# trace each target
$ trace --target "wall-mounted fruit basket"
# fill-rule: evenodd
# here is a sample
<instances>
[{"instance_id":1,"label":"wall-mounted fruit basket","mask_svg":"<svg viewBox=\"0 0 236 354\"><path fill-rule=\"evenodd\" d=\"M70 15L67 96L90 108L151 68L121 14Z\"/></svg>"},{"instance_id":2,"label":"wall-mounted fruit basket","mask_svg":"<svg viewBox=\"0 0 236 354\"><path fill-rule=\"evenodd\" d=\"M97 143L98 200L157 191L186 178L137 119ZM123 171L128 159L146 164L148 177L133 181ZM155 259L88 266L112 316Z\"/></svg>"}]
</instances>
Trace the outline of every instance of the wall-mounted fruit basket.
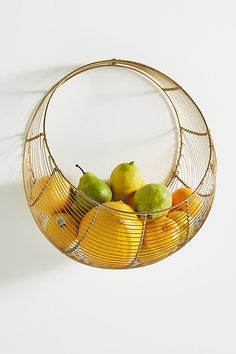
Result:
<instances>
[{"instance_id":1,"label":"wall-mounted fruit basket","mask_svg":"<svg viewBox=\"0 0 236 354\"><path fill-rule=\"evenodd\" d=\"M206 219L213 203L215 189L216 167L216 155L208 127L202 113L186 92L174 81L162 73L143 64L129 61L112 59L89 64L79 68L68 74L58 82L47 92L38 105L33 115L27 132L24 150L23 167L24 186L29 207L38 226L45 236L64 254L82 263L96 267L118 269L124 269L142 266L157 262L177 251L193 238ZM154 83L156 87L166 98L175 115L179 137L178 152L174 168L166 185L172 194L172 206L164 210L148 212L135 212L125 203L110 202L102 204L97 202L75 187L64 175L50 151L50 142L47 140L45 126L48 108L52 97L56 90L67 81L87 70L108 66L113 66L133 70Z\"/></svg>"}]
</instances>

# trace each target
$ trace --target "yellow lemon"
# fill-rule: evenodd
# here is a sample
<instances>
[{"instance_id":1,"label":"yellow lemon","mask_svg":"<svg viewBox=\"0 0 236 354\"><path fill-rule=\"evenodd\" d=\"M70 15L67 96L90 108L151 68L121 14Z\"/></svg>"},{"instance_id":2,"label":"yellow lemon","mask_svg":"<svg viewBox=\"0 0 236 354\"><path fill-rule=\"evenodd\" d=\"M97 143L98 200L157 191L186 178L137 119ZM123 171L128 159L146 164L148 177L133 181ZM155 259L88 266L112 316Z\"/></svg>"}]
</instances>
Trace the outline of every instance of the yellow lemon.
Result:
<instances>
[{"instance_id":1,"label":"yellow lemon","mask_svg":"<svg viewBox=\"0 0 236 354\"><path fill-rule=\"evenodd\" d=\"M46 236L53 242L53 244L61 250L65 250L77 239L78 233L78 225L75 219L72 215L65 213L58 213L50 217L46 225L45 232Z\"/></svg>"},{"instance_id":2,"label":"yellow lemon","mask_svg":"<svg viewBox=\"0 0 236 354\"><path fill-rule=\"evenodd\" d=\"M171 211L168 215L168 219L169 218L173 220L178 224L180 231L180 243L184 242L188 236L188 232L190 233L193 228L193 218L189 217L189 220L186 212L178 210L173 210L175 211ZM189 226L188 225L189 223ZM188 229L189 228L189 231Z\"/></svg>"},{"instance_id":3,"label":"yellow lemon","mask_svg":"<svg viewBox=\"0 0 236 354\"><path fill-rule=\"evenodd\" d=\"M167 254L165 252L159 253L155 252L152 248L147 247L145 243L143 243L138 257L138 262L143 265L146 264L154 263L166 258Z\"/></svg>"},{"instance_id":4,"label":"yellow lemon","mask_svg":"<svg viewBox=\"0 0 236 354\"><path fill-rule=\"evenodd\" d=\"M71 187L69 183L60 173L56 172L51 176L46 176L41 178L37 180L33 186L31 196L31 202L34 207L39 213L47 215L51 215L57 212L62 211L67 205L71 197L71 201L72 203L71 192Z\"/></svg>"},{"instance_id":5,"label":"yellow lemon","mask_svg":"<svg viewBox=\"0 0 236 354\"><path fill-rule=\"evenodd\" d=\"M132 263L136 257L142 234L143 227L142 223L135 214L132 214L133 211L131 207L122 202L107 202L92 209L85 215L80 224L79 230L80 248L87 259L88 259L96 266L106 268L122 268L127 266ZM108 207L113 208L113 209L106 208Z\"/></svg>"},{"instance_id":6,"label":"yellow lemon","mask_svg":"<svg viewBox=\"0 0 236 354\"><path fill-rule=\"evenodd\" d=\"M139 253L138 259L140 263L148 263L155 262L163 258L164 258L172 252L175 251L180 239L180 230L176 222L166 216L162 216L151 221L147 222L142 246Z\"/></svg>"}]
</instances>

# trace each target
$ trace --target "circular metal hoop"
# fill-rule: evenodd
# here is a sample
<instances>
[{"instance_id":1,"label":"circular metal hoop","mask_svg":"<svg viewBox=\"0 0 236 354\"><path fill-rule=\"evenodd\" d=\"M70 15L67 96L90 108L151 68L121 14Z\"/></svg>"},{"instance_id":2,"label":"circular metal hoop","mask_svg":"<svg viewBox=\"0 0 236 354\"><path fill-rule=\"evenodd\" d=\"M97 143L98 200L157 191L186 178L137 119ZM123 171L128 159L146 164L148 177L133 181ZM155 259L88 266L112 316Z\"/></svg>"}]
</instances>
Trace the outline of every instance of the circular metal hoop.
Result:
<instances>
[{"instance_id":1,"label":"circular metal hoop","mask_svg":"<svg viewBox=\"0 0 236 354\"><path fill-rule=\"evenodd\" d=\"M42 98L32 116L25 140L23 163L23 175L25 191L29 207L36 222L43 233L58 249L68 256L82 263L97 267L117 269L132 268L154 263L170 255L185 245L197 232L205 221L213 203L215 191L216 167L216 155L208 127L200 110L187 93L174 81L162 73L146 65L125 60L111 59L88 64L69 73L56 83ZM175 116L179 133L179 141L178 152L174 169L170 173L168 180L166 184L172 192L179 188L190 188L193 192L176 206L163 211L150 214L121 210L98 203L81 192L76 191L76 187L65 177L51 153L46 134L46 120L48 108L53 95L59 87L80 73L96 68L106 66L121 67L135 71L153 82L166 98ZM162 215L178 215L179 220L169 219ZM75 203L75 193L79 193L80 201L79 205ZM155 220L149 220L155 213ZM180 212L176 214L177 208Z\"/></svg>"}]
</instances>

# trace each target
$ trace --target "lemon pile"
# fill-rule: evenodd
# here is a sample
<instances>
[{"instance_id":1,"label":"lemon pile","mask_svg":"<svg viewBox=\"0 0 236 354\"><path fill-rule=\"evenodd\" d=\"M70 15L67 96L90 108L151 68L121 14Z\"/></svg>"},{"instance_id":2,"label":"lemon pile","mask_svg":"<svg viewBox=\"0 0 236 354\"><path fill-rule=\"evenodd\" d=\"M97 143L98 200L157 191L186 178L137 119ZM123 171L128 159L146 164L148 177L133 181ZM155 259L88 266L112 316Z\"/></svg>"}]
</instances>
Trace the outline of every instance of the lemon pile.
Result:
<instances>
[{"instance_id":1,"label":"lemon pile","mask_svg":"<svg viewBox=\"0 0 236 354\"><path fill-rule=\"evenodd\" d=\"M52 243L63 252L78 251L82 260L84 259L92 265L104 268L124 268L153 263L162 259L174 252L189 239L194 224L193 219L197 218L203 207L202 198L189 188L180 188L171 193L166 186L158 184L145 184L140 172L133 162L118 165L113 171L108 184L90 173L84 174L77 189L73 189L68 181L57 171L50 176L46 176L35 181L31 194L31 206L36 216L43 216L45 234ZM91 198L90 192L99 197L109 201L101 202L97 200L98 204L94 207L85 209L82 202L81 188L86 188L86 195ZM103 190L98 190L98 186L102 186Z\"/></svg>"}]
</instances>

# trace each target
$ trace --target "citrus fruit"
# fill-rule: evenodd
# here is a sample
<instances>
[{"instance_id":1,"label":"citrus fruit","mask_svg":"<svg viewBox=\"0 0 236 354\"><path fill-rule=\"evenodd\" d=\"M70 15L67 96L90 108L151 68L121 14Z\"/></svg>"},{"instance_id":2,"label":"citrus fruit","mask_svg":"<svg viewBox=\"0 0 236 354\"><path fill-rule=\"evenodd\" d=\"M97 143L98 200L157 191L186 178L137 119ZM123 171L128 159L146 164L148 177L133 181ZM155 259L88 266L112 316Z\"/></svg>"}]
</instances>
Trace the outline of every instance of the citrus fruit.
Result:
<instances>
[{"instance_id":1,"label":"citrus fruit","mask_svg":"<svg viewBox=\"0 0 236 354\"><path fill-rule=\"evenodd\" d=\"M143 263L147 263L154 262L166 257L166 256L175 251L178 244L180 240L180 231L179 227L176 222L166 216L162 216L151 221L147 222L144 234L143 244L140 250L138 258L139 262Z\"/></svg>"},{"instance_id":2,"label":"citrus fruit","mask_svg":"<svg viewBox=\"0 0 236 354\"><path fill-rule=\"evenodd\" d=\"M93 265L106 268L122 268L127 266L135 259L141 239L143 224L135 214L126 214L126 212L133 212L133 208L122 202L107 202L90 210L83 218L80 224L78 238L80 241L80 249L86 257ZM108 207L113 208L113 209L106 208Z\"/></svg>"},{"instance_id":3,"label":"citrus fruit","mask_svg":"<svg viewBox=\"0 0 236 354\"><path fill-rule=\"evenodd\" d=\"M57 247L62 250L66 250L77 238L78 234L78 227L77 223L75 219L72 215L65 213L58 213L50 217L46 225L45 232L46 235L53 243Z\"/></svg>"},{"instance_id":4,"label":"citrus fruit","mask_svg":"<svg viewBox=\"0 0 236 354\"><path fill-rule=\"evenodd\" d=\"M51 176L46 176L36 180L35 184L33 186L31 196L31 202L36 210L41 214L50 215L63 210L67 205L70 199L71 195L71 187L69 183L60 173L56 172Z\"/></svg>"},{"instance_id":5,"label":"citrus fruit","mask_svg":"<svg viewBox=\"0 0 236 354\"><path fill-rule=\"evenodd\" d=\"M193 227L193 218L189 216L189 219L186 212L179 210L175 210L170 212L169 211L168 218L169 218L175 221L179 227L180 231L180 243L184 242L187 238L188 236L188 232L190 233ZM189 227L189 231L188 229Z\"/></svg>"},{"instance_id":6,"label":"citrus fruit","mask_svg":"<svg viewBox=\"0 0 236 354\"><path fill-rule=\"evenodd\" d=\"M177 206L177 210L181 210L186 212L188 211L190 216L196 216L200 211L202 207L202 198L197 194L196 193L192 195L193 191L192 189L188 188L179 188L172 193L172 206L175 206L179 204L181 205ZM187 203L181 203L189 197L191 197L185 202Z\"/></svg>"}]
</instances>

